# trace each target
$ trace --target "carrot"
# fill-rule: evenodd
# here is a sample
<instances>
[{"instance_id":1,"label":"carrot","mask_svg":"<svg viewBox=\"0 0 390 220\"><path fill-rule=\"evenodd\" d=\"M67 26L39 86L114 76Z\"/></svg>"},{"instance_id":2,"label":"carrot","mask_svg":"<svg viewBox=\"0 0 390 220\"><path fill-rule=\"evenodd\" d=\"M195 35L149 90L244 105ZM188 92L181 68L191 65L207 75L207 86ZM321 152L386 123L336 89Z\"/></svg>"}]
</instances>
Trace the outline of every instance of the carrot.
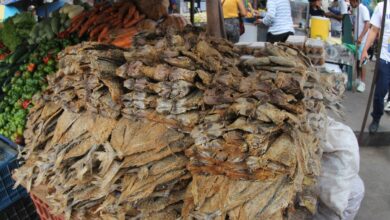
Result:
<instances>
[{"instance_id":1,"label":"carrot","mask_svg":"<svg viewBox=\"0 0 390 220\"><path fill-rule=\"evenodd\" d=\"M114 27L120 27L122 25L122 21L118 18L115 18L115 19L111 21L111 25Z\"/></svg>"},{"instance_id":2,"label":"carrot","mask_svg":"<svg viewBox=\"0 0 390 220\"><path fill-rule=\"evenodd\" d=\"M79 14L72 18L71 21L72 24L78 21L84 17L82 16L84 16L89 12L83 12Z\"/></svg>"},{"instance_id":3,"label":"carrot","mask_svg":"<svg viewBox=\"0 0 390 220\"><path fill-rule=\"evenodd\" d=\"M143 15L139 16L138 18L136 18L125 24L124 25L125 28L127 28L131 27L139 22L145 18L145 15Z\"/></svg>"},{"instance_id":4,"label":"carrot","mask_svg":"<svg viewBox=\"0 0 390 220\"><path fill-rule=\"evenodd\" d=\"M94 40L96 36L97 38L98 36L100 31L102 31L106 25L107 24L99 24L101 25L96 25L91 31L89 35L90 40Z\"/></svg>"},{"instance_id":5,"label":"carrot","mask_svg":"<svg viewBox=\"0 0 390 220\"><path fill-rule=\"evenodd\" d=\"M124 19L124 23L128 23L134 15L136 13L138 13L138 11L137 11L135 6L133 4L131 5L130 6L128 10L128 12Z\"/></svg>"},{"instance_id":6,"label":"carrot","mask_svg":"<svg viewBox=\"0 0 390 220\"><path fill-rule=\"evenodd\" d=\"M127 38L126 39L122 39L120 40L111 42L111 44L112 44L118 47L127 48L131 47L132 41L131 39Z\"/></svg>"},{"instance_id":7,"label":"carrot","mask_svg":"<svg viewBox=\"0 0 390 220\"><path fill-rule=\"evenodd\" d=\"M116 38L121 38L125 36L133 35L138 32L136 28L131 28L129 29L123 29L117 32Z\"/></svg>"},{"instance_id":8,"label":"carrot","mask_svg":"<svg viewBox=\"0 0 390 220\"><path fill-rule=\"evenodd\" d=\"M95 22L96 25L103 23L106 23L107 25L108 21L109 21L113 18L117 16L116 14L112 15L104 13L103 13L101 14L97 17L97 18Z\"/></svg>"},{"instance_id":9,"label":"carrot","mask_svg":"<svg viewBox=\"0 0 390 220\"><path fill-rule=\"evenodd\" d=\"M98 16L99 15L95 15L91 17L82 25L82 26L78 35L80 37L82 37L87 31L90 27L96 20Z\"/></svg>"},{"instance_id":10,"label":"carrot","mask_svg":"<svg viewBox=\"0 0 390 220\"><path fill-rule=\"evenodd\" d=\"M123 20L125 16L129 9L130 6L131 8L132 3L127 3L129 4L125 4L122 8L119 9L118 16L120 19L121 20Z\"/></svg>"},{"instance_id":11,"label":"carrot","mask_svg":"<svg viewBox=\"0 0 390 220\"><path fill-rule=\"evenodd\" d=\"M101 32L98 37L98 42L103 42L103 38L104 39L108 37L109 26L107 25L106 25Z\"/></svg>"},{"instance_id":12,"label":"carrot","mask_svg":"<svg viewBox=\"0 0 390 220\"><path fill-rule=\"evenodd\" d=\"M73 27L69 27L67 31L70 33L72 33L78 29L80 28L80 27L84 22L87 18L87 17L88 16L84 17L78 21L78 22L73 25L71 26Z\"/></svg>"},{"instance_id":13,"label":"carrot","mask_svg":"<svg viewBox=\"0 0 390 220\"><path fill-rule=\"evenodd\" d=\"M108 8L105 10L101 12L102 14L102 12L106 14L110 14L114 12L114 8L113 7L109 7L111 8Z\"/></svg>"}]
</instances>

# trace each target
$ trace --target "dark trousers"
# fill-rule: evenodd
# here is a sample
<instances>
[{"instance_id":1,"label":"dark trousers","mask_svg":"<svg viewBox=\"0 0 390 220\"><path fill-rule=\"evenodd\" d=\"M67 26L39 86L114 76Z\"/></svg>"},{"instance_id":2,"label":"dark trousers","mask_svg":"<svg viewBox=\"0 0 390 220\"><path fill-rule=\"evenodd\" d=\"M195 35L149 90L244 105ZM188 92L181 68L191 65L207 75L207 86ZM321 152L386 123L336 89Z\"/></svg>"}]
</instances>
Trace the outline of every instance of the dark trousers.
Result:
<instances>
[{"instance_id":1,"label":"dark trousers","mask_svg":"<svg viewBox=\"0 0 390 220\"><path fill-rule=\"evenodd\" d=\"M285 42L288 38L290 35L294 35L294 33L293 32L289 32L276 35L271 34L273 33L268 32L267 35L267 42L273 43L278 42Z\"/></svg>"},{"instance_id":2,"label":"dark trousers","mask_svg":"<svg viewBox=\"0 0 390 220\"><path fill-rule=\"evenodd\" d=\"M390 83L390 62L388 62L382 59L380 59L379 63L379 67L376 85L373 104L373 111L371 114L373 118L374 121L379 122L382 115L383 115L384 109L384 98L389 89Z\"/></svg>"}]
</instances>

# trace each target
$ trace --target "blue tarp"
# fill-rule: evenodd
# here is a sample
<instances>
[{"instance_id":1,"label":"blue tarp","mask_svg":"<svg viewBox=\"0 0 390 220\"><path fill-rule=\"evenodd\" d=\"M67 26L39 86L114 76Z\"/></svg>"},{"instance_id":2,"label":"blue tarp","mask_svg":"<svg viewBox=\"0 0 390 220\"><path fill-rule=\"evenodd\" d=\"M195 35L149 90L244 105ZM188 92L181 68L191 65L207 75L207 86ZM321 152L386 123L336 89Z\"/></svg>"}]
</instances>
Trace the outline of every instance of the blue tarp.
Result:
<instances>
[{"instance_id":1,"label":"blue tarp","mask_svg":"<svg viewBox=\"0 0 390 220\"><path fill-rule=\"evenodd\" d=\"M54 11L60 9L65 3L65 1L63 0L59 0L52 3L49 3L38 8L37 11L37 15L40 17L44 17L46 14L46 7L49 14Z\"/></svg>"}]
</instances>

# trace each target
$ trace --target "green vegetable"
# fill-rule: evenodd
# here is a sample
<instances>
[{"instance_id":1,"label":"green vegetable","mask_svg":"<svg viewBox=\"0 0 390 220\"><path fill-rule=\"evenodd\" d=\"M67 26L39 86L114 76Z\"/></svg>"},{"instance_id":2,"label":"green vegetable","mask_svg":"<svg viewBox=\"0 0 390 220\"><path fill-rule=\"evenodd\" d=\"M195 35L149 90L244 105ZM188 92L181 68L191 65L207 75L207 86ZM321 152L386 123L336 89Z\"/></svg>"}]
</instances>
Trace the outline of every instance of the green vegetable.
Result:
<instances>
[{"instance_id":1,"label":"green vegetable","mask_svg":"<svg viewBox=\"0 0 390 220\"><path fill-rule=\"evenodd\" d=\"M52 18L50 22L52 31L55 33L58 33L60 28L60 18L55 16L55 17Z\"/></svg>"},{"instance_id":2,"label":"green vegetable","mask_svg":"<svg viewBox=\"0 0 390 220\"><path fill-rule=\"evenodd\" d=\"M21 46L17 48L12 55L10 55L8 62L11 64L13 64L17 62L24 54L28 52L28 48L24 46Z\"/></svg>"},{"instance_id":3,"label":"green vegetable","mask_svg":"<svg viewBox=\"0 0 390 220\"><path fill-rule=\"evenodd\" d=\"M35 23L35 20L31 13L27 12L24 12L7 19L3 24L3 28L0 33L0 38L3 43L6 47L12 51L16 49L16 47L29 38L30 33Z\"/></svg>"}]
</instances>

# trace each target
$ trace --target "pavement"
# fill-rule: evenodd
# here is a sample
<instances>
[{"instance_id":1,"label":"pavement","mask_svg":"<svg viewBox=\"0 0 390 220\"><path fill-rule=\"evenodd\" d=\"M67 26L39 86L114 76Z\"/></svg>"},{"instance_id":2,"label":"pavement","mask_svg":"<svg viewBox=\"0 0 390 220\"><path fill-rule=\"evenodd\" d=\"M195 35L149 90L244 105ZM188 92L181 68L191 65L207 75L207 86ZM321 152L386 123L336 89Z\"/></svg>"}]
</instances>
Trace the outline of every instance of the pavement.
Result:
<instances>
[{"instance_id":1,"label":"pavement","mask_svg":"<svg viewBox=\"0 0 390 220\"><path fill-rule=\"evenodd\" d=\"M355 220L390 220L390 132L390 115L385 113L382 118L378 134L372 135L368 135L368 127L371 121L371 116L369 115L363 139L360 143L360 157L361 161L360 166L360 175L364 182L365 186L365 196L363 200L358 214ZM359 134L361 127L367 103L372 81L375 63L370 61L367 65L366 84L366 89L364 93L346 91L344 99L345 115L343 119L338 119L352 128L356 134Z\"/></svg>"},{"instance_id":2,"label":"pavement","mask_svg":"<svg viewBox=\"0 0 390 220\"><path fill-rule=\"evenodd\" d=\"M364 182L365 186L365 195L358 214L354 220L389 220L390 218L390 146L386 146L382 147L360 147L360 154L361 159L360 170L360 175Z\"/></svg>"},{"instance_id":3,"label":"pavement","mask_svg":"<svg viewBox=\"0 0 390 220\"><path fill-rule=\"evenodd\" d=\"M346 91L343 102L345 109L345 114L343 119L339 119L349 126L356 132L360 132L367 104L371 86L373 77L375 62L370 62L367 64L366 83L366 89L363 93L350 91ZM380 127L378 131L382 133L386 133L390 132L390 114L385 113L381 120ZM365 132L368 132L368 127L371 122L371 117L369 114L366 126ZM370 114L372 110L372 103L370 104Z\"/></svg>"},{"instance_id":4,"label":"pavement","mask_svg":"<svg viewBox=\"0 0 390 220\"><path fill-rule=\"evenodd\" d=\"M343 100L344 110L344 114L343 118L339 118L330 112L329 111L329 115L337 120L342 122L351 127L354 132L359 135L364 117L365 112L368 101L370 91L374 72L375 62L370 62L365 66L367 67L366 80L366 89L363 93L350 91L346 91ZM369 135L368 131L368 127L372 119L369 113L363 136L363 137L360 143L361 146L390 146L390 114L385 112L381 119L380 126L377 134L373 135ZM370 114L372 111L372 101L370 104Z\"/></svg>"}]
</instances>

